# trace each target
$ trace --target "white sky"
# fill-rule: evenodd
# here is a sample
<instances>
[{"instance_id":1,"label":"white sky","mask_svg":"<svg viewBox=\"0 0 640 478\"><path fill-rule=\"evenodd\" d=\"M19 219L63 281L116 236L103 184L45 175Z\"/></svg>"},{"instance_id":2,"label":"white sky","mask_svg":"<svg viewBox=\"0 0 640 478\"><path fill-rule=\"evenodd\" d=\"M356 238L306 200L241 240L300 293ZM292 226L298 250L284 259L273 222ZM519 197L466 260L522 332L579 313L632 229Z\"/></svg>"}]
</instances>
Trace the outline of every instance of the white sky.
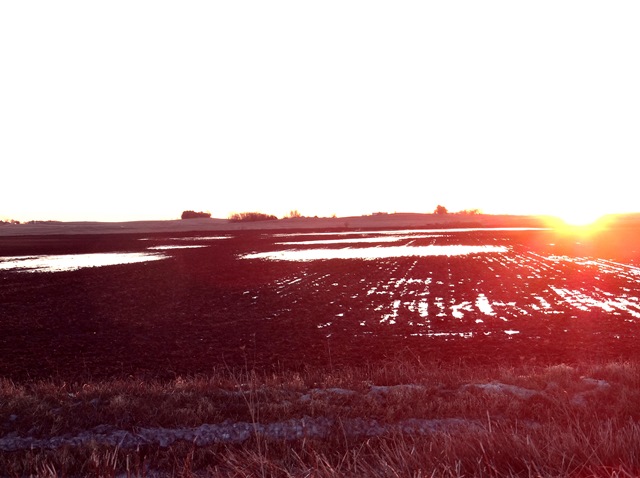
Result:
<instances>
[{"instance_id":1,"label":"white sky","mask_svg":"<svg viewBox=\"0 0 640 478\"><path fill-rule=\"evenodd\" d=\"M636 1L335 1L107 1L8 1L0 3L0 218L78 220L176 219L184 209L207 210L219 218L233 212L257 210L280 216L295 208L305 215L349 215L385 211L431 212L440 203L452 211L477 207L489 213L577 215L585 211L596 213L640 211L640 196L636 191L640 139L640 3Z\"/></svg>"}]
</instances>

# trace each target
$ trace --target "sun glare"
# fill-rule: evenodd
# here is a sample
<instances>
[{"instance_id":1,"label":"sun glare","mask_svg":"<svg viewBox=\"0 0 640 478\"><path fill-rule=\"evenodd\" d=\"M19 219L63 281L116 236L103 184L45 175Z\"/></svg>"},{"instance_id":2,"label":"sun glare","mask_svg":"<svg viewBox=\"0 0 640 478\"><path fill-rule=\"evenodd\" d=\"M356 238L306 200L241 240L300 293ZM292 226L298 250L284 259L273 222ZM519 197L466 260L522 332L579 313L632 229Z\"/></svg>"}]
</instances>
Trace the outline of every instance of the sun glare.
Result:
<instances>
[{"instance_id":1,"label":"sun glare","mask_svg":"<svg viewBox=\"0 0 640 478\"><path fill-rule=\"evenodd\" d=\"M597 221L602 215L599 213L595 213L592 211L575 211L561 215L561 218L567 226L584 227L594 225Z\"/></svg>"},{"instance_id":2,"label":"sun glare","mask_svg":"<svg viewBox=\"0 0 640 478\"><path fill-rule=\"evenodd\" d=\"M590 234L599 231L608 226L608 220L609 214L603 212L603 208L585 208L572 210L556 210L555 214L546 217L546 226L563 233L573 234L577 233L582 234Z\"/></svg>"},{"instance_id":3,"label":"sun glare","mask_svg":"<svg viewBox=\"0 0 640 478\"><path fill-rule=\"evenodd\" d=\"M561 232L569 234L591 235L608 228L610 224L611 216L600 211L596 212L592 211L574 211L576 212L567 213L557 216L557 220L549 223L549 226Z\"/></svg>"}]
</instances>

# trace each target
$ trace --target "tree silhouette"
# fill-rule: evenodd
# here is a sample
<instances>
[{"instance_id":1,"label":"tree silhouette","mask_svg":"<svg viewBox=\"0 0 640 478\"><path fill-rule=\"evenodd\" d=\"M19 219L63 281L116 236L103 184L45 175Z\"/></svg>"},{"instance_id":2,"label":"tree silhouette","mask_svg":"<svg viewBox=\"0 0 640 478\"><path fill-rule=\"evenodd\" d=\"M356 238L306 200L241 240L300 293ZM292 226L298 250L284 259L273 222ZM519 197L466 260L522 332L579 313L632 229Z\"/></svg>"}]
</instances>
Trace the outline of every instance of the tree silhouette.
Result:
<instances>
[{"instance_id":1,"label":"tree silhouette","mask_svg":"<svg viewBox=\"0 0 640 478\"><path fill-rule=\"evenodd\" d=\"M211 217L211 213L205 212L198 212L190 210L187 210L182 213L181 219L185 219L204 218L209 218Z\"/></svg>"},{"instance_id":2,"label":"tree silhouette","mask_svg":"<svg viewBox=\"0 0 640 478\"><path fill-rule=\"evenodd\" d=\"M286 217L289 218L299 218L303 217L301 213L297 210L291 210Z\"/></svg>"},{"instance_id":3,"label":"tree silhouette","mask_svg":"<svg viewBox=\"0 0 640 478\"><path fill-rule=\"evenodd\" d=\"M273 215L270 215L258 212L245 212L241 213L235 213L229 216L229 220L233 222L240 222L244 221L249 222L269 220L277 220L277 217Z\"/></svg>"},{"instance_id":4,"label":"tree silhouette","mask_svg":"<svg viewBox=\"0 0 640 478\"><path fill-rule=\"evenodd\" d=\"M443 214L447 214L448 212L447 208L441 205L439 205L435 208L434 213L434 214L438 214L442 215Z\"/></svg>"}]
</instances>

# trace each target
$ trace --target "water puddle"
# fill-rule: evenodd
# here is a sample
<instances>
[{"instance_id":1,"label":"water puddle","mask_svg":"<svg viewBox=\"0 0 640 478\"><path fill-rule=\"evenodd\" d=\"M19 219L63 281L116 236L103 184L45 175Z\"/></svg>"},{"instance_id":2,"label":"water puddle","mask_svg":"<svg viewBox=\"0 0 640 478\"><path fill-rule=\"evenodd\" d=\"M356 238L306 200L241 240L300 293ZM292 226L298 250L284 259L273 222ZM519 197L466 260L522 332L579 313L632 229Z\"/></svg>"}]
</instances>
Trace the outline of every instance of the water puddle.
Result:
<instances>
[{"instance_id":1,"label":"water puddle","mask_svg":"<svg viewBox=\"0 0 640 478\"><path fill-rule=\"evenodd\" d=\"M0 258L0 270L9 270L21 272L55 272L70 271L88 267L96 267L136 263L160 260L169 257L158 253L93 253L92 254L60 255L26 256Z\"/></svg>"},{"instance_id":2,"label":"water puddle","mask_svg":"<svg viewBox=\"0 0 640 478\"><path fill-rule=\"evenodd\" d=\"M434 337L455 338L459 338L468 339L474 336L474 332L436 332L428 331L430 332L425 332L413 333L409 336L416 337Z\"/></svg>"},{"instance_id":3,"label":"water puddle","mask_svg":"<svg viewBox=\"0 0 640 478\"><path fill-rule=\"evenodd\" d=\"M204 248L209 246L201 245L164 245L162 246L154 246L147 248L150 250L164 250L183 249L187 249Z\"/></svg>"},{"instance_id":4,"label":"water puddle","mask_svg":"<svg viewBox=\"0 0 640 478\"><path fill-rule=\"evenodd\" d=\"M640 318L640 307L631 300L638 298L629 298L625 296L621 296L617 297L600 291L600 294L607 296L606 298L598 297L584 293L583 291L563 288L559 288L551 286L551 289L564 301L573 307L584 312L588 312L595 308L598 308L605 312L615 315L620 315L621 311L636 319Z\"/></svg>"},{"instance_id":5,"label":"water puddle","mask_svg":"<svg viewBox=\"0 0 640 478\"><path fill-rule=\"evenodd\" d=\"M229 239L231 236L195 236L191 237L172 237L167 240L174 241L199 241L218 240ZM142 238L138 240L144 241L159 240L156 238Z\"/></svg>"},{"instance_id":6,"label":"water puddle","mask_svg":"<svg viewBox=\"0 0 640 478\"><path fill-rule=\"evenodd\" d=\"M486 296L482 292L477 297L475 305L480 311L486 315L491 316L495 316L496 314L491 304Z\"/></svg>"},{"instance_id":7,"label":"water puddle","mask_svg":"<svg viewBox=\"0 0 640 478\"><path fill-rule=\"evenodd\" d=\"M427 246L399 246L329 249L286 250L240 255L244 259L262 259L280 261L306 261L336 259L358 259L371 260L402 257L456 256L492 253L508 253L508 248L504 246L480 245L475 246L461 245L429 245Z\"/></svg>"},{"instance_id":8,"label":"water puddle","mask_svg":"<svg viewBox=\"0 0 640 478\"><path fill-rule=\"evenodd\" d=\"M410 336L415 337L433 337L456 338L461 338L468 339L481 335L488 336L492 334L491 330L480 334L472 332L437 332L429 331L427 332L419 332L410 334ZM510 337L521 332L517 330L506 330L502 332Z\"/></svg>"},{"instance_id":9,"label":"water puddle","mask_svg":"<svg viewBox=\"0 0 640 478\"><path fill-rule=\"evenodd\" d=\"M171 240L184 241L200 241L217 240L221 240L228 239L231 237L229 236L195 236L193 237L187 237L171 238Z\"/></svg>"},{"instance_id":10,"label":"water puddle","mask_svg":"<svg viewBox=\"0 0 640 478\"><path fill-rule=\"evenodd\" d=\"M278 245L322 245L339 244L362 243L382 243L397 242L402 240L423 238L442 237L441 235L417 235L413 236L409 235L388 235L386 236L337 239L329 239L302 241L280 242L275 243Z\"/></svg>"},{"instance_id":11,"label":"water puddle","mask_svg":"<svg viewBox=\"0 0 640 478\"><path fill-rule=\"evenodd\" d=\"M459 304L455 304L450 307L452 316L457 319L464 319L464 312L473 312L474 310L470 301L466 301Z\"/></svg>"},{"instance_id":12,"label":"water puddle","mask_svg":"<svg viewBox=\"0 0 640 478\"><path fill-rule=\"evenodd\" d=\"M465 233L472 232L497 232L502 231L507 232L511 231L515 232L520 231L539 231L550 230L547 228L523 227L506 227L502 228L453 228L431 229L413 229L391 230L364 231L330 232L316 233L318 232L296 233L279 233L270 235L274 237L325 236L371 235L387 235L410 234L425 234L454 233L461 232Z\"/></svg>"}]
</instances>

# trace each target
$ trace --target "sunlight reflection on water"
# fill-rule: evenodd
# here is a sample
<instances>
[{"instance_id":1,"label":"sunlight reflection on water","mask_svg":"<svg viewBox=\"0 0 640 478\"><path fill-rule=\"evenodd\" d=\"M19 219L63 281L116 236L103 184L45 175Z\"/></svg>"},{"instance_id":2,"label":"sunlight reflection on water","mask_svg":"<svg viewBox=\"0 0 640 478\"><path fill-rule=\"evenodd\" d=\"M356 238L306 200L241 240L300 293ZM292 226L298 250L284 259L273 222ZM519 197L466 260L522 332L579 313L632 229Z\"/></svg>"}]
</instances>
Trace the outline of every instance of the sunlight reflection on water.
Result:
<instances>
[{"instance_id":1,"label":"sunlight reflection on water","mask_svg":"<svg viewBox=\"0 0 640 478\"><path fill-rule=\"evenodd\" d=\"M334 239L328 239L304 241L276 242L279 245L306 245L308 244L315 245L326 244L324 245L333 244L364 243L382 243L397 242L402 240L415 239L422 239L440 237L446 237L445 235L437 234L429 234L425 235L389 235L382 237L368 237L356 238Z\"/></svg>"},{"instance_id":2,"label":"sunlight reflection on water","mask_svg":"<svg viewBox=\"0 0 640 478\"><path fill-rule=\"evenodd\" d=\"M218 240L229 239L231 236L194 236L190 237L172 237L167 240L175 241L199 241ZM140 238L139 241L145 241L158 240L153 238Z\"/></svg>"},{"instance_id":3,"label":"sunlight reflection on water","mask_svg":"<svg viewBox=\"0 0 640 478\"><path fill-rule=\"evenodd\" d=\"M420 234L430 234L453 233L462 232L466 233L471 232L485 232L502 231L506 232L511 231L515 232L520 231L539 231L550 230L547 228L525 227L497 227L495 228L452 228L430 229L413 229L391 230L354 231L332 232L316 232L294 233L286 233L268 234L273 237L286 237L309 236L337 236L360 235L377 235Z\"/></svg>"},{"instance_id":4,"label":"sunlight reflection on water","mask_svg":"<svg viewBox=\"0 0 640 478\"><path fill-rule=\"evenodd\" d=\"M155 253L93 253L91 254L62 255L26 256L0 258L0 270L15 270L21 272L53 272L70 271L88 267L99 267L103 266L136 263L160 260L168 257L167 255Z\"/></svg>"},{"instance_id":5,"label":"sunlight reflection on water","mask_svg":"<svg viewBox=\"0 0 640 478\"><path fill-rule=\"evenodd\" d=\"M290 261L305 261L335 259L359 259L370 260L401 257L455 256L475 254L494 253L507 253L509 249L505 246L479 245L475 246L461 245L429 245L427 246L400 246L330 249L286 250L248 254L240 257L246 259L260 259Z\"/></svg>"},{"instance_id":6,"label":"sunlight reflection on water","mask_svg":"<svg viewBox=\"0 0 640 478\"><path fill-rule=\"evenodd\" d=\"M163 250L184 249L188 249L205 248L209 246L203 245L165 245L163 246L154 246L147 248L150 250Z\"/></svg>"}]
</instances>

